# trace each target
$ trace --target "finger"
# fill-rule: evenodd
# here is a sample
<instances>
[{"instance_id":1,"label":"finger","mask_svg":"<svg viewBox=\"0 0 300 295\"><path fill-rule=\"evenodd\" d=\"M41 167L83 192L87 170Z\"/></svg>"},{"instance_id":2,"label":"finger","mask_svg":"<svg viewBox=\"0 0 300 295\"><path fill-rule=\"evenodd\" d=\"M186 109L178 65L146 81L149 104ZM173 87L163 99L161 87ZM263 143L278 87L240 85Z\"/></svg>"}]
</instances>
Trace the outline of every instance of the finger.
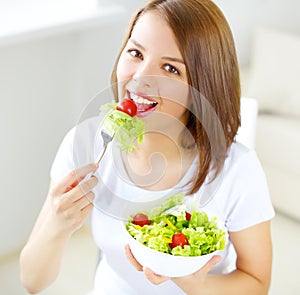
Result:
<instances>
[{"instance_id":1,"label":"finger","mask_svg":"<svg viewBox=\"0 0 300 295\"><path fill-rule=\"evenodd\" d=\"M75 203L78 210L82 210L87 206L91 204L93 204L93 199L94 201L95 196L93 192L89 192L89 193L83 196L78 200L75 202L77 203Z\"/></svg>"},{"instance_id":2,"label":"finger","mask_svg":"<svg viewBox=\"0 0 300 295\"><path fill-rule=\"evenodd\" d=\"M214 266L222 260L222 257L219 255L214 255L201 269L201 271L204 271L208 273Z\"/></svg>"},{"instance_id":3,"label":"finger","mask_svg":"<svg viewBox=\"0 0 300 295\"><path fill-rule=\"evenodd\" d=\"M75 186L87 175L97 170L99 164L95 163L91 163L82 166L78 168L72 170L66 175L55 185L53 187L51 190L51 194L52 196L56 196L60 195L64 193L69 189Z\"/></svg>"},{"instance_id":4,"label":"finger","mask_svg":"<svg viewBox=\"0 0 300 295\"><path fill-rule=\"evenodd\" d=\"M125 246L125 253L126 257L131 264L139 271L142 271L143 270L143 266L136 260L132 253L129 245L127 243Z\"/></svg>"},{"instance_id":5,"label":"finger","mask_svg":"<svg viewBox=\"0 0 300 295\"><path fill-rule=\"evenodd\" d=\"M66 188L64 192L67 192L71 190L79 184L84 178L84 176L81 177L69 186Z\"/></svg>"},{"instance_id":6,"label":"finger","mask_svg":"<svg viewBox=\"0 0 300 295\"><path fill-rule=\"evenodd\" d=\"M156 274L150 269L146 267L143 267L143 271L145 275L149 281L156 285L160 284L170 279L170 277L168 277Z\"/></svg>"},{"instance_id":7,"label":"finger","mask_svg":"<svg viewBox=\"0 0 300 295\"><path fill-rule=\"evenodd\" d=\"M70 191L64 194L64 198L70 202L75 202L85 195L86 195L98 184L98 180L97 177L93 176L92 177L84 181L75 187Z\"/></svg>"},{"instance_id":8,"label":"finger","mask_svg":"<svg viewBox=\"0 0 300 295\"><path fill-rule=\"evenodd\" d=\"M74 207L78 207L77 202L87 195L91 197L92 201L94 193L90 191L96 186L97 182L98 184L98 179L97 178L93 176L93 177L85 181L85 182L66 193L62 195L53 197L52 196L54 204L57 211L63 211L69 208ZM88 200L85 198L84 202L86 202L85 205L86 205ZM80 210L83 208L79 208ZM82 204L79 205L82 206Z\"/></svg>"},{"instance_id":9,"label":"finger","mask_svg":"<svg viewBox=\"0 0 300 295\"><path fill-rule=\"evenodd\" d=\"M93 203L90 203L84 207L81 211L81 215L84 221L86 219L91 212L94 206L93 207Z\"/></svg>"}]
</instances>

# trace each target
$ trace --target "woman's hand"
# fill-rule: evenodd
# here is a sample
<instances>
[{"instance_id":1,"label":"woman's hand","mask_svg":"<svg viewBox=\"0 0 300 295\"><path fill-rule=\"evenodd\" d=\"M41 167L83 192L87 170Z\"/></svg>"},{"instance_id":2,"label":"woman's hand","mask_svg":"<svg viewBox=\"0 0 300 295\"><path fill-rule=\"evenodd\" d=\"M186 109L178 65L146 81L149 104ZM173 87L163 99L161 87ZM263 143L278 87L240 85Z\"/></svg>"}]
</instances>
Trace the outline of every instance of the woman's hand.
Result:
<instances>
[{"instance_id":1,"label":"woman's hand","mask_svg":"<svg viewBox=\"0 0 300 295\"><path fill-rule=\"evenodd\" d=\"M148 280L154 284L158 285L170 279L170 277L167 277L156 274L146 267L143 267L135 258L132 253L130 248L128 244L126 245L125 246L125 254L129 262L139 271L143 271Z\"/></svg>"},{"instance_id":2,"label":"woman's hand","mask_svg":"<svg viewBox=\"0 0 300 295\"><path fill-rule=\"evenodd\" d=\"M99 165L91 163L78 168L71 171L56 184L52 183L46 200L33 229L29 239L22 251L20 258L20 278L25 288L31 293L37 293L49 286L57 277L66 245L73 232L80 228L93 208L93 204L94 194L92 190L98 182L97 177L85 177L97 169Z\"/></svg>"},{"instance_id":3,"label":"woman's hand","mask_svg":"<svg viewBox=\"0 0 300 295\"><path fill-rule=\"evenodd\" d=\"M138 271L143 271L148 280L154 284L158 285L170 279L182 289L186 294L191 294L200 288L203 288L208 273L215 265L221 261L221 256L217 255L213 256L204 266L194 273L190 275L182 277L174 278L167 277L160 275L156 274L148 268L141 265L135 258L132 253L128 244L125 247L125 253L128 260Z\"/></svg>"},{"instance_id":4,"label":"woman's hand","mask_svg":"<svg viewBox=\"0 0 300 295\"><path fill-rule=\"evenodd\" d=\"M206 280L208 273L216 264L220 262L222 258L218 255L214 255L204 266L194 273L190 275L182 277L174 278L172 278L173 282L181 288L185 293L190 295L194 294L198 294L199 290L203 290L201 294L207 294L205 293L206 287L205 289Z\"/></svg>"},{"instance_id":5,"label":"woman's hand","mask_svg":"<svg viewBox=\"0 0 300 295\"><path fill-rule=\"evenodd\" d=\"M85 177L93 172L98 168L97 164L92 163L80 167L71 171L57 183L52 186L49 193L49 199L51 203L51 210L47 217L47 221L53 225L52 228L56 233L64 233L71 234L82 226L87 217L90 213L93 207L94 194L91 190L98 184L98 179L94 176L84 180Z\"/></svg>"}]
</instances>

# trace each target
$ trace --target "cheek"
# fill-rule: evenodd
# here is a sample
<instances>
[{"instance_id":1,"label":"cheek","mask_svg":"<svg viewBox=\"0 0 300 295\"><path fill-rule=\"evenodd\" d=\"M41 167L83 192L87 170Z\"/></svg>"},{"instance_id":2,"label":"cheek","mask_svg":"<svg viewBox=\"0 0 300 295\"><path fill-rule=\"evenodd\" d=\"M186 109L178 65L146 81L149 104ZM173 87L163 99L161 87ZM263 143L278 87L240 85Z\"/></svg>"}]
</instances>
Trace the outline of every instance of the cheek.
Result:
<instances>
[{"instance_id":1,"label":"cheek","mask_svg":"<svg viewBox=\"0 0 300 295\"><path fill-rule=\"evenodd\" d=\"M117 73L117 81L120 82L124 80L125 80L126 74L124 63L121 60L121 58L118 63L117 68L116 75Z\"/></svg>"},{"instance_id":2,"label":"cheek","mask_svg":"<svg viewBox=\"0 0 300 295\"><path fill-rule=\"evenodd\" d=\"M129 64L127 63L126 62L122 56L121 54L121 56L118 63L116 72L117 78L118 88L118 92L119 98L122 97L124 97L125 93L125 86L131 78L131 72Z\"/></svg>"},{"instance_id":3,"label":"cheek","mask_svg":"<svg viewBox=\"0 0 300 295\"><path fill-rule=\"evenodd\" d=\"M181 81L177 81L173 79L170 79L165 81L164 85L161 85L161 91L160 95L163 101L164 111L167 111L167 108L176 112L180 113L184 112L188 107L189 109L189 85L186 83Z\"/></svg>"},{"instance_id":4,"label":"cheek","mask_svg":"<svg viewBox=\"0 0 300 295\"><path fill-rule=\"evenodd\" d=\"M186 113L187 106L180 103L180 102L172 100L166 99L164 99L161 105L160 110L162 112L170 115L175 118L179 118L183 116L182 115Z\"/></svg>"},{"instance_id":5,"label":"cheek","mask_svg":"<svg viewBox=\"0 0 300 295\"><path fill-rule=\"evenodd\" d=\"M117 78L118 82L122 82L122 81L130 79L134 70L132 64L128 61L124 55L125 54L121 54L120 58L118 62L117 69Z\"/></svg>"}]
</instances>

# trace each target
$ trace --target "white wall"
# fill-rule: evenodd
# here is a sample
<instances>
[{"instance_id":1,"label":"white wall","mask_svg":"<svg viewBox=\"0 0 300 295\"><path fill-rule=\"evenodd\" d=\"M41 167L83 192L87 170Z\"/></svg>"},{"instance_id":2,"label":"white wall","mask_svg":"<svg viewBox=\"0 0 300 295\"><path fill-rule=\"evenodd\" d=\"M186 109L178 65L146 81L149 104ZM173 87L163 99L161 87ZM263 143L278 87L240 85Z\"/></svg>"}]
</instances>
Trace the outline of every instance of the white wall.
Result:
<instances>
[{"instance_id":1,"label":"white wall","mask_svg":"<svg viewBox=\"0 0 300 295\"><path fill-rule=\"evenodd\" d=\"M238 53L240 65L243 66L248 65L252 47L252 40L254 31L257 26L265 26L300 34L300 17L299 19L300 4L300 0L221 0L215 0L214 2L222 9L230 24L234 35Z\"/></svg>"}]
</instances>

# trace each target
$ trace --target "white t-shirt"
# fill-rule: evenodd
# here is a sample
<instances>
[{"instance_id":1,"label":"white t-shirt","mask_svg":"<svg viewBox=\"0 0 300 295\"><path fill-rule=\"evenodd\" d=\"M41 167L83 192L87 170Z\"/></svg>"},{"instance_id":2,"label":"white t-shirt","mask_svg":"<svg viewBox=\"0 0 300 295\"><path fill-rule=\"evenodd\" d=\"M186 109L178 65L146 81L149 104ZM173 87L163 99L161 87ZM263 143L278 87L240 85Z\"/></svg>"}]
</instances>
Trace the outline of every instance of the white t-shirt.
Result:
<instances>
[{"instance_id":1,"label":"white t-shirt","mask_svg":"<svg viewBox=\"0 0 300 295\"><path fill-rule=\"evenodd\" d=\"M197 158L193 163L187 173L175 188L162 191L149 191L134 185L128 178L116 144L110 144L97 172L99 183L94 190L96 196L91 220L94 239L104 256L97 269L95 276L95 286L91 294L113 295L118 294L126 295L169 294L184 294L171 280L157 286L152 284L145 278L142 272L138 272L127 260L124 253L124 246L127 240L123 224L128 214L144 210L162 202L163 199L178 192L185 192L185 185L191 179L194 169L197 169ZM228 152L224 167L219 176L211 183L207 183L194 195L189 197L188 202L197 202L198 207L217 217L220 223L224 225L227 230L232 232L242 230L254 225L273 218L274 212L270 199L265 176L255 151L249 149L238 143L233 143ZM74 127L65 137L58 151L51 170L51 177L54 182L58 181L69 171L74 168L94 161L102 148L102 141L100 133L101 118L91 118ZM235 254L230 240L228 239L226 249L222 252L223 260L213 268L212 273L227 273L235 269Z\"/></svg>"}]
</instances>

